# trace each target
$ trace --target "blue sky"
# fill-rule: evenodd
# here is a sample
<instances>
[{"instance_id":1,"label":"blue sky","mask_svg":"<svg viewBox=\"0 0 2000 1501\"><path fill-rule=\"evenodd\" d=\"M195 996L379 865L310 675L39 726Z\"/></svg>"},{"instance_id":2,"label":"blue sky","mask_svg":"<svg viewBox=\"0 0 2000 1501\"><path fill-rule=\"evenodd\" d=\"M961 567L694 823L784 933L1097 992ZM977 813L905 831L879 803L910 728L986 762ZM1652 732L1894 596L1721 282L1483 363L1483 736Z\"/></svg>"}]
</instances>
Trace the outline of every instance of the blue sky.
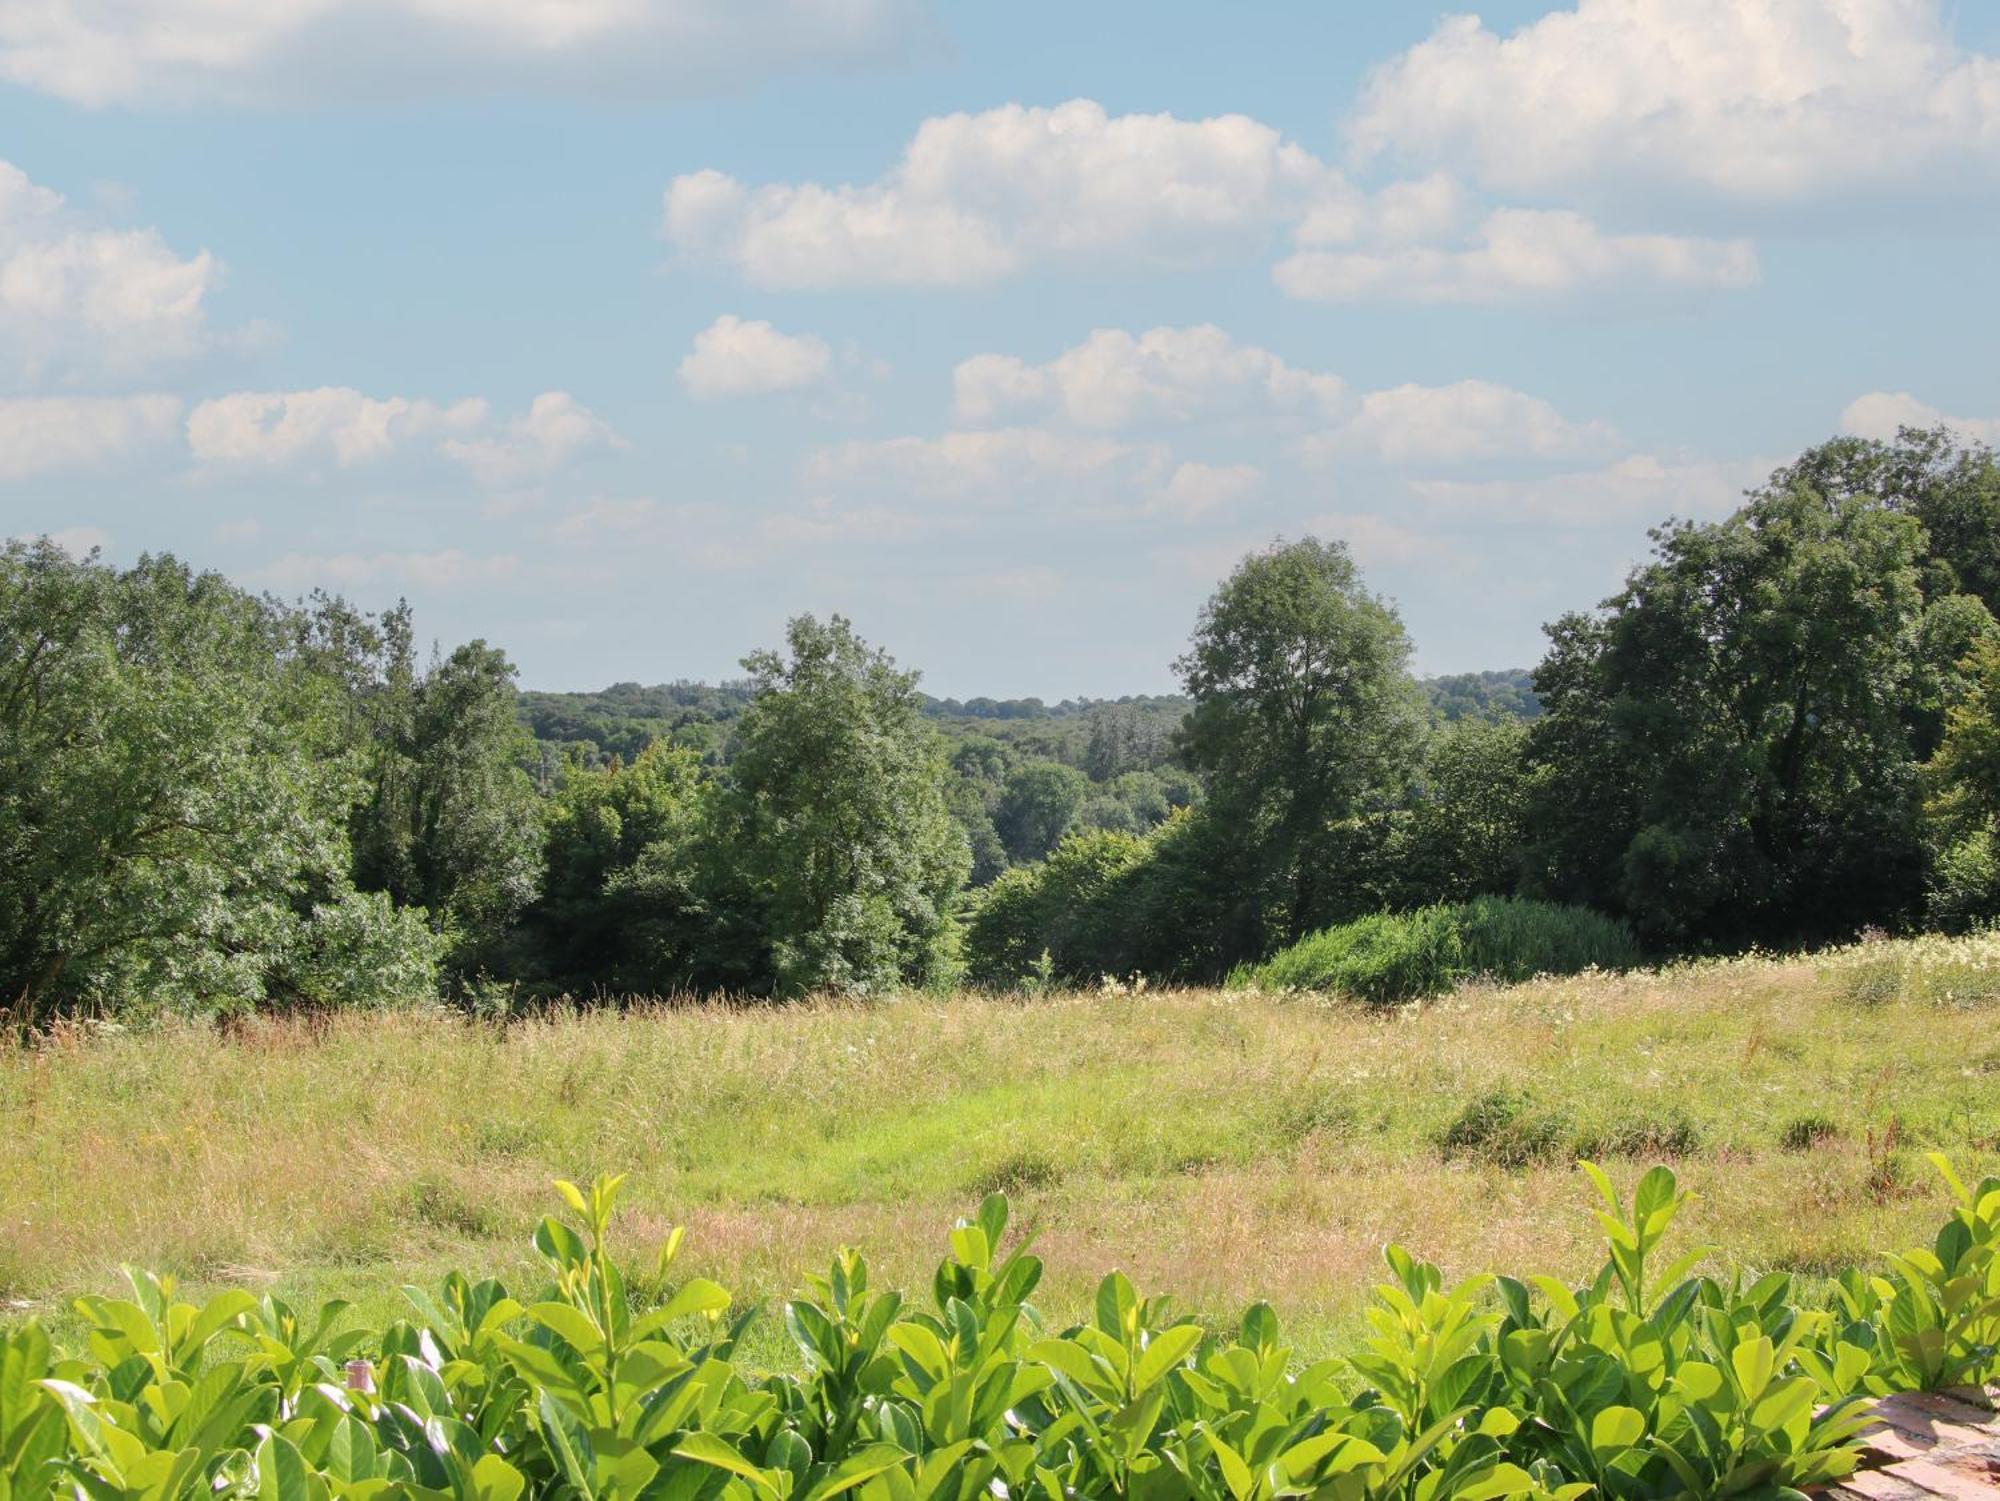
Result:
<instances>
[{"instance_id":1,"label":"blue sky","mask_svg":"<svg viewBox=\"0 0 2000 1501\"><path fill-rule=\"evenodd\" d=\"M1905 0L1605 0L1484 6L1474 18L1421 5L982 4L839 0L0 0L0 534L51 533L120 561L165 548L280 594L327 586L375 608L407 595L427 636L501 642L535 687L726 675L798 610L841 610L944 693L1062 696L1163 690L1200 602L1240 553L1282 534L1340 536L1404 615L1424 671L1531 664L1545 620L1610 593L1666 515L1717 516L1775 463L1828 434L1946 418L1975 438L2000 438L2000 285L1990 268L2000 170L2000 7Z\"/></svg>"}]
</instances>

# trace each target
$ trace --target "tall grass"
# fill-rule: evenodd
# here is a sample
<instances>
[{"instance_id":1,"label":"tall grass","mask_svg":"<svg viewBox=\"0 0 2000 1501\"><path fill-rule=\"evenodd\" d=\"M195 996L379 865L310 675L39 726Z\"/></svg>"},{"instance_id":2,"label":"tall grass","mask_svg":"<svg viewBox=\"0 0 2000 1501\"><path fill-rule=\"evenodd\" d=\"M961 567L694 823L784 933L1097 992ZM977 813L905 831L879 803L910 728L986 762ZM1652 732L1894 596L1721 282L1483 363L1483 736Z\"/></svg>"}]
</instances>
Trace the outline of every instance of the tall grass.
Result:
<instances>
[{"instance_id":1,"label":"tall grass","mask_svg":"<svg viewBox=\"0 0 2000 1501\"><path fill-rule=\"evenodd\" d=\"M1055 1325L1084 1312L1106 1266L1185 1296L1190 1311L1232 1319L1253 1296L1272 1300L1308 1357L1348 1346L1384 1241L1399 1240L1459 1273L1490 1265L1539 1264L1566 1279L1587 1275L1597 1253L1574 1157L1601 1153L1621 1178L1668 1153L1691 1188L1690 1234L1748 1270L1838 1268L1930 1232L1942 1202L1919 1154L1943 1149L1971 1176L2000 1168L2000 1009L1898 994L1857 1005L1838 957L1714 961L1467 990L1420 1008L1378 1012L1304 993L1161 990L816 1002L781 1009L703 1006L568 1013L500 1025L439 1012L72 1031L34 1048L0 1047L0 1324L28 1312L61 1323L76 1292L116 1290L121 1261L177 1273L192 1290L241 1285L304 1305L339 1296L377 1323L401 1314L400 1285L433 1283L448 1266L514 1276L553 1179L632 1173L625 1244L650 1249L664 1221L688 1223L691 1267L754 1299L780 1296L843 1243L867 1245L881 1285L922 1286L935 1262L936 1229L1004 1187L1049 1267L1037 1300ZM1930 973L1984 963L1990 951L1970 939L1937 949Z\"/></svg>"},{"instance_id":2,"label":"tall grass","mask_svg":"<svg viewBox=\"0 0 2000 1501\"><path fill-rule=\"evenodd\" d=\"M1638 950L1626 926L1588 909L1511 898L1485 897L1461 904L1436 905L1396 914L1376 914L1309 936L1237 977L1261 988L1332 991L1378 1006L1441 995L1470 977L1516 983L1542 975L1571 975L1591 969L1621 970L1638 962Z\"/></svg>"}]
</instances>

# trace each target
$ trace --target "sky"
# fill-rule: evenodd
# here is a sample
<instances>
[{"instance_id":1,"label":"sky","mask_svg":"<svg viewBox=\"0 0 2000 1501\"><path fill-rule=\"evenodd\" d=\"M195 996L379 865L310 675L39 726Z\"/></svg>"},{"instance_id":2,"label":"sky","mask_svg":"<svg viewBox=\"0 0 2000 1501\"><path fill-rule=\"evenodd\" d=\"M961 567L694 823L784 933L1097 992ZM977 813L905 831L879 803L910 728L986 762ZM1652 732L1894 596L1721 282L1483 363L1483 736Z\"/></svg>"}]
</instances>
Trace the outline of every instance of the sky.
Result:
<instances>
[{"instance_id":1,"label":"sky","mask_svg":"<svg viewBox=\"0 0 2000 1501\"><path fill-rule=\"evenodd\" d=\"M1973 440L1999 441L2000 2L1981 0L1579 0L1454 11L1425 4L1013 0L0 0L0 537L44 534L121 564L163 550L288 599L321 587L374 609L408 598L423 638L501 644L532 688L726 677L798 612L841 612L944 696L1113 696L1166 690L1202 602L1242 555L1279 537L1338 537L1402 615L1425 673L1532 665L1547 621L1612 594L1668 516L1710 520L1807 444L1945 420Z\"/></svg>"}]
</instances>

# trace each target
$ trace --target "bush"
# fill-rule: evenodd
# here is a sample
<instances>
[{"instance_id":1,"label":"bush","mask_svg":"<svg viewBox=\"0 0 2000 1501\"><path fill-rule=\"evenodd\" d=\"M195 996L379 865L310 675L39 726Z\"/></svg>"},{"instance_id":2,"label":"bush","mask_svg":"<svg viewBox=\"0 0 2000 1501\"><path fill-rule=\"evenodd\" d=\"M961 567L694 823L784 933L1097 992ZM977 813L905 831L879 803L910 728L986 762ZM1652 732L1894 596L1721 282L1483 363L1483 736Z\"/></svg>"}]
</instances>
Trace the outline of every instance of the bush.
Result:
<instances>
[{"instance_id":1,"label":"bush","mask_svg":"<svg viewBox=\"0 0 2000 1501\"><path fill-rule=\"evenodd\" d=\"M1625 968L1637 962L1638 950L1626 926L1587 909L1489 896L1463 904L1430 906L1399 914L1379 913L1308 936L1237 978L1267 988L1333 991L1378 1006L1443 994L1467 978L1484 977L1514 983L1545 974L1573 974L1589 968Z\"/></svg>"},{"instance_id":2,"label":"bush","mask_svg":"<svg viewBox=\"0 0 2000 1501\"><path fill-rule=\"evenodd\" d=\"M518 1301L500 1282L449 1274L436 1295L408 1287L409 1316L383 1326L356 1323L337 1302L312 1315L237 1288L200 1307L180 1301L173 1281L132 1272L132 1299L78 1298L88 1355L65 1360L33 1320L0 1337L6 1443L0 1446L0 1497L450 1498L466 1501L835 1501L930 1501L1326 1497L1347 1501L1574 1499L1615 1474L1615 1497L1794 1495L1852 1474L1876 1396L2000 1376L1993 1294L2000 1277L2000 1177L1964 1187L1934 1251L1889 1258L1885 1276L1848 1271L1811 1297L1781 1273L1744 1287L1688 1273L1704 1250L1667 1262L1661 1243L1687 1196L1664 1166L1645 1173L1628 1200L1595 1165L1584 1164L1603 1201L1607 1261L1574 1292L1550 1277L1474 1277L1456 1284L1396 1245L1367 1317L1375 1333L1343 1363L1293 1361L1270 1305L1254 1304L1233 1328L1210 1328L1110 1273L1083 1322L1054 1328L1029 1304L1043 1266L1009 1230L1008 1201L996 1193L954 1228L925 1300L872 1285L866 1260L848 1249L781 1309L790 1370L759 1372L746 1362L742 1337L759 1312L704 1277L673 1281L677 1230L648 1269L623 1270L607 1250L618 1179L561 1188L575 1220L544 1220L533 1236L544 1274ZM453 1231L486 1224L482 1206L435 1182L412 1196L410 1218Z\"/></svg>"}]
</instances>

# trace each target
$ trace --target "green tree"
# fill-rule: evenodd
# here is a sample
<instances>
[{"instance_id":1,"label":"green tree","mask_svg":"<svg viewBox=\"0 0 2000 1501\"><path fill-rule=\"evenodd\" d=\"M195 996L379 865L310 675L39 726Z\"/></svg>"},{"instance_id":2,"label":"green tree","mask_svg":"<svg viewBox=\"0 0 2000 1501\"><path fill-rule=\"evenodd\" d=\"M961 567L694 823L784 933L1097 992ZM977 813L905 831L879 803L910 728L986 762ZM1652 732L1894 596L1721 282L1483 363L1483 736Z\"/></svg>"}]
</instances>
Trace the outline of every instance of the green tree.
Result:
<instances>
[{"instance_id":1,"label":"green tree","mask_svg":"<svg viewBox=\"0 0 2000 1501\"><path fill-rule=\"evenodd\" d=\"M2000 917L2000 641L1989 634L1975 644L1963 665L1965 691L1949 711L1940 748L1925 768L1926 812L1933 850L1928 892L1931 916L1942 926L1955 929Z\"/></svg>"},{"instance_id":2,"label":"green tree","mask_svg":"<svg viewBox=\"0 0 2000 1501\"><path fill-rule=\"evenodd\" d=\"M955 971L951 902L965 881L971 860L964 835L945 804L943 743L923 717L916 673L901 671L885 653L869 648L837 614L824 624L805 615L788 626L786 651L760 651L743 660L755 688L731 766L732 818L725 834L736 867L754 891L766 926L772 986L783 994L824 988L868 993L945 982Z\"/></svg>"},{"instance_id":3,"label":"green tree","mask_svg":"<svg viewBox=\"0 0 2000 1501\"><path fill-rule=\"evenodd\" d=\"M535 940L535 970L543 985L584 995L670 994L710 982L707 919L702 886L704 842L713 789L694 752L655 741L628 766L616 761L597 769L572 764L549 801L543 845L543 889L526 922Z\"/></svg>"},{"instance_id":4,"label":"green tree","mask_svg":"<svg viewBox=\"0 0 2000 1501\"><path fill-rule=\"evenodd\" d=\"M1655 556L1597 616L1570 616L1552 628L1553 648L1535 682L1546 712L1530 729L1539 884L1566 899L1622 908L1650 938L1671 943L1824 937L1907 916L1919 905L1923 862L1917 819L1916 720L1924 704L1926 618L1939 609L1956 617L1945 638L1965 633L1966 597L1948 593L1927 606L1925 531L1906 507L1815 485L1822 461L1809 454L1723 523L1674 525L1654 533Z\"/></svg>"},{"instance_id":5,"label":"green tree","mask_svg":"<svg viewBox=\"0 0 2000 1501\"><path fill-rule=\"evenodd\" d=\"M1396 827L1389 864L1400 890L1389 904L1403 907L1464 901L1480 895L1510 895L1519 883L1527 825L1530 784L1526 765L1527 727L1522 719L1495 714L1463 717L1449 723L1429 741L1416 796Z\"/></svg>"},{"instance_id":6,"label":"green tree","mask_svg":"<svg viewBox=\"0 0 2000 1501\"><path fill-rule=\"evenodd\" d=\"M1078 769L1052 761L1032 761L1010 771L992 814L993 825L1013 863L1031 862L1045 857L1068 832L1091 789L1090 781Z\"/></svg>"},{"instance_id":7,"label":"green tree","mask_svg":"<svg viewBox=\"0 0 2000 1501\"><path fill-rule=\"evenodd\" d=\"M28 1024L63 1010L370 1003L435 989L436 947L421 920L354 893L345 820L359 786L337 684L297 649L298 627L285 611L167 557L147 557L126 572L70 557L46 541L0 550L0 998Z\"/></svg>"},{"instance_id":8,"label":"green tree","mask_svg":"<svg viewBox=\"0 0 2000 1501\"><path fill-rule=\"evenodd\" d=\"M1410 645L1394 608L1365 590L1344 545L1307 539L1251 554L1216 592L1201 613L1190 649L1175 666L1194 705L1183 732L1185 754L1204 780L1205 815L1253 854L1257 877L1256 933L1245 935L1247 958L1333 919L1323 901L1330 887L1327 867L1339 844L1334 827L1360 813L1400 801L1415 768L1426 719L1407 667Z\"/></svg>"},{"instance_id":9,"label":"green tree","mask_svg":"<svg viewBox=\"0 0 2000 1501\"><path fill-rule=\"evenodd\" d=\"M416 669L409 610L404 605L382 617L380 677L359 690L366 748L366 792L353 813L356 885L387 892L401 905L423 907L450 941L462 969L490 960L517 918L535 896L541 866L540 803L524 766L533 744L516 717L514 669L502 652L479 640L458 647L424 671Z\"/></svg>"}]
</instances>

